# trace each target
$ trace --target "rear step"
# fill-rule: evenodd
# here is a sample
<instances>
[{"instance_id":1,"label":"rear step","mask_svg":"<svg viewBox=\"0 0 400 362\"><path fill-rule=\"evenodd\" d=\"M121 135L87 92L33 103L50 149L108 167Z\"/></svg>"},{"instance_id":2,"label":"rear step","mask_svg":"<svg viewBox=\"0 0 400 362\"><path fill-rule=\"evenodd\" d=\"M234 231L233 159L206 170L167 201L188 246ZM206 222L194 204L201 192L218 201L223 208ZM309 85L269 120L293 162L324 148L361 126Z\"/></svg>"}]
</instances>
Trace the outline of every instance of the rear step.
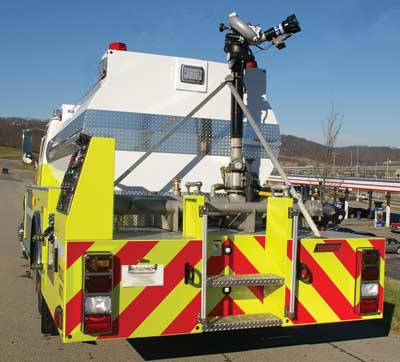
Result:
<instances>
[{"instance_id":1,"label":"rear step","mask_svg":"<svg viewBox=\"0 0 400 362\"><path fill-rule=\"evenodd\" d=\"M217 287L240 286L252 286L275 285L283 285L285 280L281 277L271 274L244 274L240 275L236 274L237 275L225 275L209 276L207 279L207 286L212 287Z\"/></svg>"},{"instance_id":2,"label":"rear step","mask_svg":"<svg viewBox=\"0 0 400 362\"><path fill-rule=\"evenodd\" d=\"M255 314L233 315L225 316L207 317L205 322L203 325L203 332L222 331L229 330L250 329L255 328L276 327L282 325L282 320L277 317L273 315L268 313L269 314Z\"/></svg>"}]
</instances>

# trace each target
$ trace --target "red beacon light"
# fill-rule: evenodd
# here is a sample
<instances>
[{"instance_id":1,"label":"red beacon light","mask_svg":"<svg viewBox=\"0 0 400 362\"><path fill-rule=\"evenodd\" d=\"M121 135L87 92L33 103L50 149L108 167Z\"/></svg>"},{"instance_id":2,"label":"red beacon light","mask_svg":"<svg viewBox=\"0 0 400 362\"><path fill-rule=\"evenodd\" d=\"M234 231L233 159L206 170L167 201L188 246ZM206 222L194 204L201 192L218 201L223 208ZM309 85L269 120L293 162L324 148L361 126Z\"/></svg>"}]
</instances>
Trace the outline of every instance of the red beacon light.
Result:
<instances>
[{"instance_id":1,"label":"red beacon light","mask_svg":"<svg viewBox=\"0 0 400 362\"><path fill-rule=\"evenodd\" d=\"M110 50L127 51L127 45L125 43L119 42L111 42L108 49Z\"/></svg>"},{"instance_id":2,"label":"red beacon light","mask_svg":"<svg viewBox=\"0 0 400 362\"><path fill-rule=\"evenodd\" d=\"M257 68L258 66L256 61L252 60L253 61L247 61L246 64L246 68Z\"/></svg>"}]
</instances>

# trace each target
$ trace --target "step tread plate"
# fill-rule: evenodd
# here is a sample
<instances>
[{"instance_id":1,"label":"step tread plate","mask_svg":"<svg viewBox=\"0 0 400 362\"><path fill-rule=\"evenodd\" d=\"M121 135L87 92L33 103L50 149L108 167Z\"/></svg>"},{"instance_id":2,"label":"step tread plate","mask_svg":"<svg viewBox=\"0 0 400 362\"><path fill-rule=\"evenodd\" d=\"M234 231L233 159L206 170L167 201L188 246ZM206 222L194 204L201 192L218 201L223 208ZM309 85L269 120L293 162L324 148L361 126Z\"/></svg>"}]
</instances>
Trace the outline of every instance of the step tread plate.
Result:
<instances>
[{"instance_id":1,"label":"step tread plate","mask_svg":"<svg viewBox=\"0 0 400 362\"><path fill-rule=\"evenodd\" d=\"M210 287L240 286L251 286L274 285L284 285L284 278L278 276L273 274L235 274L233 275L225 275L209 276L207 279L207 285Z\"/></svg>"},{"instance_id":2,"label":"step tread plate","mask_svg":"<svg viewBox=\"0 0 400 362\"><path fill-rule=\"evenodd\" d=\"M255 328L277 327L282 325L282 320L274 315L269 313L264 314L253 314L233 315L225 316L207 317L205 322L203 325L203 331L214 331L235 330Z\"/></svg>"}]
</instances>

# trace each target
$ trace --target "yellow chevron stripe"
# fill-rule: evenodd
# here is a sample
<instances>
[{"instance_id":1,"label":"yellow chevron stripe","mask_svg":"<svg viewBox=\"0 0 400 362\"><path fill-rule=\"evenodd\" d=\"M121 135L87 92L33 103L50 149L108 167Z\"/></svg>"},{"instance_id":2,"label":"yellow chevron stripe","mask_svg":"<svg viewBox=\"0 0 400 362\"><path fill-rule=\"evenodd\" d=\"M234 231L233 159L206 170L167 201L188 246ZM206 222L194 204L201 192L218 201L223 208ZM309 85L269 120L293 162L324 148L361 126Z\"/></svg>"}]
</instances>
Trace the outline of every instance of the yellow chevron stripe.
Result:
<instances>
[{"instance_id":1,"label":"yellow chevron stripe","mask_svg":"<svg viewBox=\"0 0 400 362\"><path fill-rule=\"evenodd\" d=\"M248 287L237 287L232 289L231 297L240 308L247 314L261 313L265 313L265 304L258 299Z\"/></svg>"},{"instance_id":2,"label":"yellow chevron stripe","mask_svg":"<svg viewBox=\"0 0 400 362\"><path fill-rule=\"evenodd\" d=\"M315 243L302 243L303 246L320 266L324 270L327 275L346 298L351 305L354 301L354 279L353 277L336 256L334 253L330 252L318 253L314 253Z\"/></svg>"},{"instance_id":3,"label":"yellow chevron stripe","mask_svg":"<svg viewBox=\"0 0 400 362\"><path fill-rule=\"evenodd\" d=\"M150 260L150 264L153 260L160 264L164 264L165 268L169 262L187 245L188 241L184 243L169 242L169 240L164 240L156 244L144 258ZM146 287L133 287L123 288L123 292L120 292L120 284L116 291L120 296L119 313L121 314L133 301Z\"/></svg>"},{"instance_id":4,"label":"yellow chevron stripe","mask_svg":"<svg viewBox=\"0 0 400 362\"><path fill-rule=\"evenodd\" d=\"M224 294L222 293L220 288L207 288L207 299L206 312L207 314L211 312L221 300L224 296ZM222 274L224 275L228 275L230 271L230 270L229 266L226 266L223 271Z\"/></svg>"},{"instance_id":5,"label":"yellow chevron stripe","mask_svg":"<svg viewBox=\"0 0 400 362\"><path fill-rule=\"evenodd\" d=\"M189 290L187 286L182 279L181 281L145 320L136 329L133 334L130 335L130 338L137 337L144 337L150 335L160 335L176 318L182 311L199 292L199 288L194 287ZM196 270L201 270L202 263L201 261L195 265ZM194 282L201 282L200 279Z\"/></svg>"},{"instance_id":6,"label":"yellow chevron stripe","mask_svg":"<svg viewBox=\"0 0 400 362\"><path fill-rule=\"evenodd\" d=\"M234 242L235 246L241 251L252 265L261 273L265 273L267 268L266 261L266 251L253 236L244 236L240 235L235 237Z\"/></svg>"},{"instance_id":7,"label":"yellow chevron stripe","mask_svg":"<svg viewBox=\"0 0 400 362\"><path fill-rule=\"evenodd\" d=\"M68 278L66 293L66 300L67 302L75 296L83 286L82 276L83 274L83 264L79 259L71 265L70 268L65 271L66 275L66 278ZM103 243L99 242L93 244L86 252L98 252L108 250L115 255L125 244L115 243ZM68 243L65 244L68 245Z\"/></svg>"},{"instance_id":8,"label":"yellow chevron stripe","mask_svg":"<svg viewBox=\"0 0 400 362\"><path fill-rule=\"evenodd\" d=\"M312 285L305 284L303 283L301 287L302 288L298 288L298 293L297 297L299 301L307 310L317 322L331 322L340 321L340 318L336 314L329 306Z\"/></svg>"}]
</instances>

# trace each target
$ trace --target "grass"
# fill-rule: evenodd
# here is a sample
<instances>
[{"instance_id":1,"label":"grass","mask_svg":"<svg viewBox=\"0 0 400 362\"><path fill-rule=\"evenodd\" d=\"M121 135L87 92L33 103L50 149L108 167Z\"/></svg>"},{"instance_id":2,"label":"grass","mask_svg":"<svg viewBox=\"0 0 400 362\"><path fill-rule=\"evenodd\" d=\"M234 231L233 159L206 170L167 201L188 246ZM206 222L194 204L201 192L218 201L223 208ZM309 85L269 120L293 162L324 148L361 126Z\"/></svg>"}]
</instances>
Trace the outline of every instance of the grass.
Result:
<instances>
[{"instance_id":1,"label":"grass","mask_svg":"<svg viewBox=\"0 0 400 362\"><path fill-rule=\"evenodd\" d=\"M400 334L400 281L389 278L385 278L384 294L384 298L386 303L393 306L393 315L384 315L385 323L391 326L391 332L396 334Z\"/></svg>"},{"instance_id":2,"label":"grass","mask_svg":"<svg viewBox=\"0 0 400 362\"><path fill-rule=\"evenodd\" d=\"M29 165L27 165L22 163L13 168L16 170L29 171L30 171L34 172L35 170L33 166Z\"/></svg>"},{"instance_id":3,"label":"grass","mask_svg":"<svg viewBox=\"0 0 400 362\"><path fill-rule=\"evenodd\" d=\"M22 155L21 150L15 148L9 147L0 146L0 158L13 160L20 159Z\"/></svg>"}]
</instances>

